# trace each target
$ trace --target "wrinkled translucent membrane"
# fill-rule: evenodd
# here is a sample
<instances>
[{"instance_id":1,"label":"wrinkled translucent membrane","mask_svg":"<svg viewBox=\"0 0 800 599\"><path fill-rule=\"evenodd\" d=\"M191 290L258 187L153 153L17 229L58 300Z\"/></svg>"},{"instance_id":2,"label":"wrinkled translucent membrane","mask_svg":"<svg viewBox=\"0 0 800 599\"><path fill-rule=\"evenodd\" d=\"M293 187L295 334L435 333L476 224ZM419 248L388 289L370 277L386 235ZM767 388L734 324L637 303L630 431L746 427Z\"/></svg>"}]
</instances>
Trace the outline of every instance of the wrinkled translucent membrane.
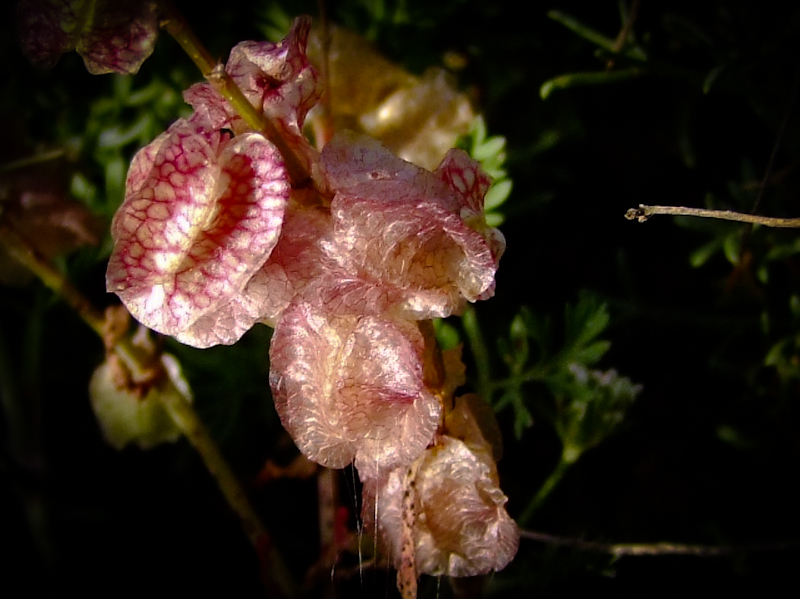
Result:
<instances>
[{"instance_id":1,"label":"wrinkled translucent membrane","mask_svg":"<svg viewBox=\"0 0 800 599\"><path fill-rule=\"evenodd\" d=\"M483 198L490 180L466 154L456 150L448 154L439 169L432 173L399 159L376 141L351 134L338 134L322 151L322 163L330 185L336 192L332 205L334 224L334 244L328 248L328 253L344 271L385 291L409 317L420 319L447 316L461 311L464 302L490 297L494 291L494 279L499 259L506 246L500 232L486 226L483 213Z\"/></svg>"},{"instance_id":2,"label":"wrinkled translucent membrane","mask_svg":"<svg viewBox=\"0 0 800 599\"><path fill-rule=\"evenodd\" d=\"M456 576L474 576L502 569L512 560L517 551L519 540L518 528L505 509L507 499L499 487L494 462L489 456L492 451L475 451L462 441L448 436L441 436L434 447L428 448L420 459L411 489L405 468L397 468L381 478L364 479L364 519L372 520L376 498L378 502L379 526L382 538L393 556L395 567L400 567L403 538L403 499L407 492L416 493L413 537L417 572L421 574Z\"/></svg>"},{"instance_id":3,"label":"wrinkled translucent membrane","mask_svg":"<svg viewBox=\"0 0 800 599\"><path fill-rule=\"evenodd\" d=\"M212 133L205 136L191 120L180 120L135 157L128 175L126 198L111 224L115 245L107 270L107 288L118 294L134 317L150 328L198 347L235 342L259 317L242 306L241 291L267 259L278 240L289 189L282 160L277 150L259 134L249 132L231 139Z\"/></svg>"},{"instance_id":4,"label":"wrinkled translucent membrane","mask_svg":"<svg viewBox=\"0 0 800 599\"><path fill-rule=\"evenodd\" d=\"M439 421L441 406L425 387L422 380L422 337L414 325L407 321L367 317L330 317L309 304L301 303L289 307L283 314L273 337L271 348L271 384L276 408L283 424L301 451L310 459L328 467L341 468L354 461L362 475L412 463L431 441Z\"/></svg>"},{"instance_id":5,"label":"wrinkled translucent membrane","mask_svg":"<svg viewBox=\"0 0 800 599\"><path fill-rule=\"evenodd\" d=\"M279 151L259 133L250 131L233 110L209 84L195 84L183 96L194 109L192 117L180 120L135 156L128 175L125 200L111 225L115 243L107 274L107 289L118 294L133 315L146 326L197 347L234 343L257 322L276 323L282 311L319 273L320 243L330 227L330 217L299 208L286 217L290 191L288 174ZM298 19L282 43L244 42L234 48L225 68L250 101L261 107L279 127L281 137L309 167L316 154L302 134L303 119L322 91L305 55L309 19ZM280 236L286 218L295 237ZM272 261L266 264L280 239L284 240Z\"/></svg>"}]
</instances>

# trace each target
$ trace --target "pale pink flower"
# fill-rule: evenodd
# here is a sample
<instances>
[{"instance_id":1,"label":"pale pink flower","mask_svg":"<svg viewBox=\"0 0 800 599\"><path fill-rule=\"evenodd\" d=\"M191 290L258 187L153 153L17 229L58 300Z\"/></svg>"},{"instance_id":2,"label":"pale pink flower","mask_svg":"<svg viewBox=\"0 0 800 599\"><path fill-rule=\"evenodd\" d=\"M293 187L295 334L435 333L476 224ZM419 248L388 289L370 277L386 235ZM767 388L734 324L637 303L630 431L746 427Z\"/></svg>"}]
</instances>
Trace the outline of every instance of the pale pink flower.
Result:
<instances>
[{"instance_id":1,"label":"pale pink flower","mask_svg":"<svg viewBox=\"0 0 800 599\"><path fill-rule=\"evenodd\" d=\"M335 241L327 249L330 257L349 278L383 289L383 295L397 303L399 309L409 317L419 319L447 316L461 311L465 302L493 296L497 266L505 246L502 234L486 225L483 210L483 198L490 182L477 163L459 150L451 151L436 171L432 173L401 160L377 142L368 138L351 134L338 134L323 150L321 157L328 184L335 192L332 207Z\"/></svg>"},{"instance_id":2,"label":"pale pink flower","mask_svg":"<svg viewBox=\"0 0 800 599\"><path fill-rule=\"evenodd\" d=\"M107 271L107 290L117 293L133 316L148 327L196 347L235 342L260 316L245 309L231 318L225 315L238 310L230 305L240 303L242 290L267 259L277 242L290 189L282 159L275 147L258 133L247 133L231 139L223 132L206 132L201 125L206 122L196 113L194 119L181 119L134 157L127 179L125 201L116 214L111 227L115 245Z\"/></svg>"},{"instance_id":3,"label":"pale pink flower","mask_svg":"<svg viewBox=\"0 0 800 599\"><path fill-rule=\"evenodd\" d=\"M332 316L307 303L296 303L284 312L273 336L270 355L271 369L270 379L276 408L283 424L301 451L310 459L330 468L341 468L354 461L360 472L373 475L397 466L410 464L432 440L440 419L441 405L423 384L423 339L415 324L409 321L366 316Z\"/></svg>"},{"instance_id":4,"label":"pale pink flower","mask_svg":"<svg viewBox=\"0 0 800 599\"><path fill-rule=\"evenodd\" d=\"M463 441L449 436L440 436L435 444L426 450L409 474L409 468L398 468L375 478L361 476L364 486L364 519L373 526L376 515L381 536L389 551L396 568L401 569L406 534L411 534L410 542L414 549L413 561L417 574L444 575L457 577L481 575L504 568L513 558L518 548L519 530L505 509L507 499L499 487L496 468L490 451L477 451ZM403 504L414 506L414 514L405 513ZM414 494L414 501L408 501L409 493Z\"/></svg>"}]
</instances>

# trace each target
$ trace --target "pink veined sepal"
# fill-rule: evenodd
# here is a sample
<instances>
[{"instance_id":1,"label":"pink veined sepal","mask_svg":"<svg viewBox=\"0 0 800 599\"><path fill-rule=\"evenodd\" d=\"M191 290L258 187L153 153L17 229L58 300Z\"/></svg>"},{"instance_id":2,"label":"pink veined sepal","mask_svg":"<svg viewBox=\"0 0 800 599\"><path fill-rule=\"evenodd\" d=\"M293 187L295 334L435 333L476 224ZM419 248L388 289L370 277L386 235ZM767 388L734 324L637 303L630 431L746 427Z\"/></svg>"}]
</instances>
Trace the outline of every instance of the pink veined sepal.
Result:
<instances>
[{"instance_id":1,"label":"pink veined sepal","mask_svg":"<svg viewBox=\"0 0 800 599\"><path fill-rule=\"evenodd\" d=\"M129 173L125 200L111 225L115 244L107 272L107 289L118 294L135 318L150 328L197 347L234 342L261 316L237 308L242 290L267 259L278 240L290 189L281 156L271 143L258 133L248 133L229 139L223 132L207 131L192 120L181 119L135 157Z\"/></svg>"}]
</instances>

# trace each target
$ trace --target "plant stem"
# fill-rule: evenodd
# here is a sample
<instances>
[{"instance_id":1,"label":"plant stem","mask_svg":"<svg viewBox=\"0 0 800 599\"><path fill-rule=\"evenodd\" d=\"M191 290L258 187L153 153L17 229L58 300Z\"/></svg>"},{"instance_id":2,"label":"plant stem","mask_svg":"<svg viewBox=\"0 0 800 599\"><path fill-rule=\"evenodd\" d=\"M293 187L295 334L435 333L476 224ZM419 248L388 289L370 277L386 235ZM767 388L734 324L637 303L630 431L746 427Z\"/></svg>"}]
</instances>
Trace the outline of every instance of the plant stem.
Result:
<instances>
[{"instance_id":1,"label":"plant stem","mask_svg":"<svg viewBox=\"0 0 800 599\"><path fill-rule=\"evenodd\" d=\"M605 543L558 536L527 530L521 530L519 537L553 545L569 547L581 550L605 553L618 557L626 556L667 555L717 556L760 551L773 551L789 549L799 546L800 542L796 540L769 544L761 544L737 546L712 546L685 544L668 542L646 543Z\"/></svg>"},{"instance_id":2,"label":"plant stem","mask_svg":"<svg viewBox=\"0 0 800 599\"><path fill-rule=\"evenodd\" d=\"M492 391L515 387L519 386L526 383L538 381L545 381L551 370L548 363L542 364L521 373L516 373L506 379L491 381L488 386Z\"/></svg>"},{"instance_id":3,"label":"plant stem","mask_svg":"<svg viewBox=\"0 0 800 599\"><path fill-rule=\"evenodd\" d=\"M787 218L767 217L724 210L714 210L672 206L662 206L658 205L650 206L640 204L638 208L629 209L625 214L625 219L644 222L653 215L693 216L756 224L772 227L785 228L800 228L800 218Z\"/></svg>"},{"instance_id":4,"label":"plant stem","mask_svg":"<svg viewBox=\"0 0 800 599\"><path fill-rule=\"evenodd\" d=\"M621 52L628 40L634 23L638 15L638 11L640 0L633 0L631 7L624 19L623 25L612 47L612 51L617 54Z\"/></svg>"},{"instance_id":5,"label":"plant stem","mask_svg":"<svg viewBox=\"0 0 800 599\"><path fill-rule=\"evenodd\" d=\"M293 187L298 188L313 187L323 196L327 195L322 185L315 181L302 160L283 138L275 124L246 98L241 90L225 71L224 66L214 60L196 36L184 17L173 4L171 0L158 0L163 18L161 25L181 46L207 80L229 103L250 128L263 133L267 139L277 147L283 158Z\"/></svg>"},{"instance_id":6,"label":"plant stem","mask_svg":"<svg viewBox=\"0 0 800 599\"><path fill-rule=\"evenodd\" d=\"M517 522L520 527L524 527L534 514L542 505L560 481L565 473L574 462L568 460L562 455L561 459L554 470L541 486L539 490L526 507L522 514L517 518Z\"/></svg>"},{"instance_id":7,"label":"plant stem","mask_svg":"<svg viewBox=\"0 0 800 599\"><path fill-rule=\"evenodd\" d=\"M0 240L5 246L10 255L33 273L51 290L62 297L69 306L75 310L88 326L100 336L103 336L104 317L73 285L10 226L3 223L0 227Z\"/></svg>"},{"instance_id":8,"label":"plant stem","mask_svg":"<svg viewBox=\"0 0 800 599\"><path fill-rule=\"evenodd\" d=\"M635 67L619 69L608 71L582 72L570 73L556 77L545 82L540 88L540 96L543 100L548 98L554 90L587 85L603 85L627 80L641 76L646 72L643 68Z\"/></svg>"},{"instance_id":9,"label":"plant stem","mask_svg":"<svg viewBox=\"0 0 800 599\"><path fill-rule=\"evenodd\" d=\"M260 130L262 126L262 116L259 112L245 97L238 87L227 75L218 63L211 56L196 36L181 13L176 8L170 0L160 0L159 4L163 19L161 25L179 44L201 72L229 102L245 122L253 129ZM218 69L223 72L217 74Z\"/></svg>"},{"instance_id":10,"label":"plant stem","mask_svg":"<svg viewBox=\"0 0 800 599\"><path fill-rule=\"evenodd\" d=\"M476 312L474 307L468 305L462 317L462 323L475 364L477 375L477 389L478 393L487 403L492 404L492 393L490 360L489 353L478 322Z\"/></svg>"},{"instance_id":11,"label":"plant stem","mask_svg":"<svg viewBox=\"0 0 800 599\"><path fill-rule=\"evenodd\" d=\"M592 28L585 25L570 15L557 10L550 10L546 15L551 19L560 23L584 39L610 52L617 52L615 41Z\"/></svg>"},{"instance_id":12,"label":"plant stem","mask_svg":"<svg viewBox=\"0 0 800 599\"><path fill-rule=\"evenodd\" d=\"M208 470L216 481L228 504L241 520L245 533L256 551L261 563L262 580L271 597L289 597L295 594L294 584L286 566L277 550L272 543L270 537L253 508L244 490L230 468L215 442L189 401L182 394L165 392L159 396L173 419L203 460Z\"/></svg>"},{"instance_id":13,"label":"plant stem","mask_svg":"<svg viewBox=\"0 0 800 599\"><path fill-rule=\"evenodd\" d=\"M33 165L40 164L61 158L66 153L62 148L40 153L20 159L0 164L0 172L7 172L28 167Z\"/></svg>"},{"instance_id":14,"label":"plant stem","mask_svg":"<svg viewBox=\"0 0 800 599\"><path fill-rule=\"evenodd\" d=\"M189 401L177 389L175 393L163 393L159 395L174 421L200 455L209 471L216 481L229 506L240 519L245 532L261 561L263 582L272 597L294 596L294 584L282 559L273 545L267 532L249 501L244 490L222 455L217 445ZM11 227L6 224L0 224L0 240L11 255L29 269L49 288L63 299L100 338L105 340L105 318L74 286ZM118 355L132 372L140 373L152 367L152 363L142 364L141 352L136 351L129 338L125 337L116 342L111 350Z\"/></svg>"}]
</instances>

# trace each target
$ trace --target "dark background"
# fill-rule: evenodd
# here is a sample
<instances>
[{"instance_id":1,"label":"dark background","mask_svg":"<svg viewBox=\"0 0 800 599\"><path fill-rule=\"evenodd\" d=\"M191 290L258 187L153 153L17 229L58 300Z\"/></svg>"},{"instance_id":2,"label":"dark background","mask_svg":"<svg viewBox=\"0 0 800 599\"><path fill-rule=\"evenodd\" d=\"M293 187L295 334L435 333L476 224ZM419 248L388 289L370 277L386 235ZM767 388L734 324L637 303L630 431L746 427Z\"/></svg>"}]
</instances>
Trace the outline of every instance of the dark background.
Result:
<instances>
[{"instance_id":1,"label":"dark background","mask_svg":"<svg viewBox=\"0 0 800 599\"><path fill-rule=\"evenodd\" d=\"M515 562L485 582L484 596L556 596L580 590L643 594L669 589L726 591L751 586L762 591L789 578L800 556L798 408L800 324L789 308L800 284L794 232L757 229L746 241L747 266L737 268L720 250L700 267L690 265L690 253L710 241L741 237L742 226L656 217L644 225L624 220L623 213L640 203L720 207L750 212L777 143L772 174L757 212L773 216L800 216L797 170L800 136L796 91L800 66L800 10L775 1L642 2L632 31L648 57L640 76L628 81L556 90L544 101L538 92L544 81L568 73L606 70L610 55L596 56L597 47L546 15L556 8L614 39L621 25L617 2L408 2L406 22L370 17L358 2L330 3L331 17L371 34L386 54L417 73L454 51L466 60L457 80L485 116L490 133L507 138L507 166L515 188L504 210L508 249L497 277L497 296L477 308L491 347L521 306L556 318L586 290L607 302L613 321L603 336L613 344L602 363L644 386L623 430L581 458L529 524L531 529L565 537L605 542L675 542L743 549L721 557L658 556L612 559L605 554L523 540ZM5 394L0 427L0 595L33 596L225 593L227 597L261 595L254 554L200 461L185 441L146 452L130 447L119 453L104 444L87 400L87 381L104 354L100 341L40 284L0 287L0 392ZM236 346L202 352L169 344L184 363L201 414L217 437L299 581L318 556L315 481L254 482L266 458L287 461L293 453L271 407L267 375L268 328L258 327ZM32 69L17 49L12 6L2 6L1 161L64 143L76 149L65 168L80 170L103 186L102 155L80 136L91 128L92 101L113 95L114 76L91 77L73 52L49 72ZM498 415L507 439L499 473L512 517L520 513L557 462L561 443L543 419L516 440L510 411ZM237 41L264 37L254 26L268 4L230 0L210 9L177 2L213 55L223 56ZM134 81L172 80L178 91L200 76L172 39L164 35ZM366 569L363 579L323 575L308 596L394 596L392 574ZM61 260L73 280L99 307L113 302L104 292L102 249ZM765 364L767 353L782 342L787 366L782 372ZM448 582L423 581L421 596L451 596ZM316 13L315 4L282 4L288 14ZM348 471L341 478L344 494L353 494ZM632 65L630 59L615 57L615 69ZM25 401L14 416L9 397ZM704 91L704 82L716 68L718 75Z\"/></svg>"}]
</instances>

